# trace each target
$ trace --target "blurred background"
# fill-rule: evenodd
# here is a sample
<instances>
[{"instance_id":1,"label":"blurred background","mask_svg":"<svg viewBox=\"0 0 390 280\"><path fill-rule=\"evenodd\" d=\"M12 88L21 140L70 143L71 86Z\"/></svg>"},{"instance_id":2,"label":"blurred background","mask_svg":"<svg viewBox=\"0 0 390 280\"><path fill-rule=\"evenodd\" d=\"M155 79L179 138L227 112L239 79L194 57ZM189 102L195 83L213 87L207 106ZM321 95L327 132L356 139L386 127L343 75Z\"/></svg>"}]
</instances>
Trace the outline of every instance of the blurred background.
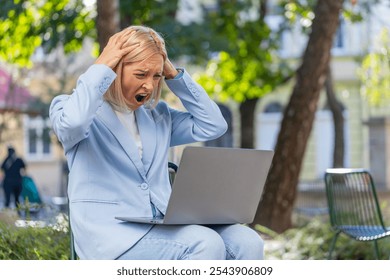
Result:
<instances>
[{"instance_id":1,"label":"blurred background","mask_svg":"<svg viewBox=\"0 0 390 280\"><path fill-rule=\"evenodd\" d=\"M285 1L271 0L149 0L141 1L119 0L30 0L1 0L0 21L0 158L5 158L8 144L12 144L27 164L27 172L34 180L41 196L46 203L66 205L67 167L62 148L52 131L48 115L48 108L53 97L64 93L71 94L78 77L92 64L112 34L132 24L151 26L165 37L169 55L175 65L185 67L221 107L230 125L224 138L204 145L275 150L275 157L255 223L264 225L280 233L291 227L293 214L297 211L311 215L326 213L323 178L326 169L332 167L356 167L369 169L376 181L380 199L388 202L390 190L390 17L389 1L373 0L317 1L313 0ZM181 107L166 89L162 97L175 107ZM180 147L172 150L172 160L177 162L180 158Z\"/></svg>"}]
</instances>

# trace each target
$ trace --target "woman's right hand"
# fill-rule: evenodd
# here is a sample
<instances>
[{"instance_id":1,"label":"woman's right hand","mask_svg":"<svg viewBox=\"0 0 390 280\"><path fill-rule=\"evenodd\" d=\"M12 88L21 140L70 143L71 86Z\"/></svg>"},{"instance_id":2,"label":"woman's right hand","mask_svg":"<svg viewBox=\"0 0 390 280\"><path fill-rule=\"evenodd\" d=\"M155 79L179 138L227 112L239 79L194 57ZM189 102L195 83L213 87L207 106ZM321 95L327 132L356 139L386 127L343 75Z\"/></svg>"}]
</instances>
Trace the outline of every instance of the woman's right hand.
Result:
<instances>
[{"instance_id":1,"label":"woman's right hand","mask_svg":"<svg viewBox=\"0 0 390 280\"><path fill-rule=\"evenodd\" d=\"M127 28L111 36L107 44L97 59L96 58L95 64L104 64L113 69L114 69L121 59L126 55L138 47L140 43L135 43L128 45L124 46L127 41L130 34L136 30L131 29Z\"/></svg>"}]
</instances>

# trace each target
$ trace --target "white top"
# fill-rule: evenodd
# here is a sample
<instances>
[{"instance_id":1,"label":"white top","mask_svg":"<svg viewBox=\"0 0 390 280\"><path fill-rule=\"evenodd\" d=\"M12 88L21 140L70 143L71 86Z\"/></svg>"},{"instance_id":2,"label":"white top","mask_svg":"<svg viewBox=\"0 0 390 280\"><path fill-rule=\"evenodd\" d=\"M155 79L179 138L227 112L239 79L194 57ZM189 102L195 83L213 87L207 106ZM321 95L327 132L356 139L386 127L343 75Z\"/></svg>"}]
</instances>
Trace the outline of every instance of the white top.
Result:
<instances>
[{"instance_id":1,"label":"white top","mask_svg":"<svg viewBox=\"0 0 390 280\"><path fill-rule=\"evenodd\" d=\"M141 159L142 159L143 148L135 116L134 111L129 110L123 111L125 112L115 110L114 111L122 124L128 131L130 135L135 142L137 147L138 147L138 151Z\"/></svg>"}]
</instances>

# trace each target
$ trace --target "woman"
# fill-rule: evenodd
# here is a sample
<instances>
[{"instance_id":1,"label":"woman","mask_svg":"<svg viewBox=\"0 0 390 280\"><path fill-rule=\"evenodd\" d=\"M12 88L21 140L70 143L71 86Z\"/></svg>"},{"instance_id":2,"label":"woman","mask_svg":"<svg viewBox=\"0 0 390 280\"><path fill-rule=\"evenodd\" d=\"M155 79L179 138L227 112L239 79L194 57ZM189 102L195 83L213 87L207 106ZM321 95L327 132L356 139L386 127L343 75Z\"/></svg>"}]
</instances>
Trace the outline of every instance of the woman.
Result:
<instances>
[{"instance_id":1,"label":"woman","mask_svg":"<svg viewBox=\"0 0 390 280\"><path fill-rule=\"evenodd\" d=\"M70 216L77 254L82 259L195 259L262 258L263 243L259 236L249 228L240 225L208 227L196 225L174 226L153 225L120 222L113 217L119 216L150 217L164 215L171 190L167 171L168 151L169 147L193 142L210 140L221 136L227 128L218 106L211 100L200 86L194 82L184 69L176 69L168 58L163 39L152 29L141 26L132 26L112 36L96 62L79 79L72 95L60 95L51 102L50 115L54 130L64 148L70 170L68 192L70 203ZM181 101L188 112L183 112L172 109L165 102L159 101L163 77L168 87Z\"/></svg>"}]
</instances>

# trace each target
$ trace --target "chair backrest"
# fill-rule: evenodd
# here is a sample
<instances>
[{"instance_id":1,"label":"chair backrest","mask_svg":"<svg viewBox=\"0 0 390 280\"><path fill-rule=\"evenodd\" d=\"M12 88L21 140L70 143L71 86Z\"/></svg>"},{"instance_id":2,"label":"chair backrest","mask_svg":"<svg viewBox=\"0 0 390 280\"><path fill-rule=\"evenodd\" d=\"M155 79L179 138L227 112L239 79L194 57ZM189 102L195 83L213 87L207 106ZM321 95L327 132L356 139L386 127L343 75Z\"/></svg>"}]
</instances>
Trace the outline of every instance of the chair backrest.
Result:
<instances>
[{"instance_id":1,"label":"chair backrest","mask_svg":"<svg viewBox=\"0 0 390 280\"><path fill-rule=\"evenodd\" d=\"M174 163L172 162L168 162L168 168L170 183L172 185L176 175L178 168L178 166Z\"/></svg>"},{"instance_id":2,"label":"chair backrest","mask_svg":"<svg viewBox=\"0 0 390 280\"><path fill-rule=\"evenodd\" d=\"M373 178L367 170L361 169L356 169L337 168L333 169L327 169L325 176L326 191L331 225L336 228L340 226L373 226L371 225L381 226L385 228L381 212L378 201Z\"/></svg>"}]
</instances>

